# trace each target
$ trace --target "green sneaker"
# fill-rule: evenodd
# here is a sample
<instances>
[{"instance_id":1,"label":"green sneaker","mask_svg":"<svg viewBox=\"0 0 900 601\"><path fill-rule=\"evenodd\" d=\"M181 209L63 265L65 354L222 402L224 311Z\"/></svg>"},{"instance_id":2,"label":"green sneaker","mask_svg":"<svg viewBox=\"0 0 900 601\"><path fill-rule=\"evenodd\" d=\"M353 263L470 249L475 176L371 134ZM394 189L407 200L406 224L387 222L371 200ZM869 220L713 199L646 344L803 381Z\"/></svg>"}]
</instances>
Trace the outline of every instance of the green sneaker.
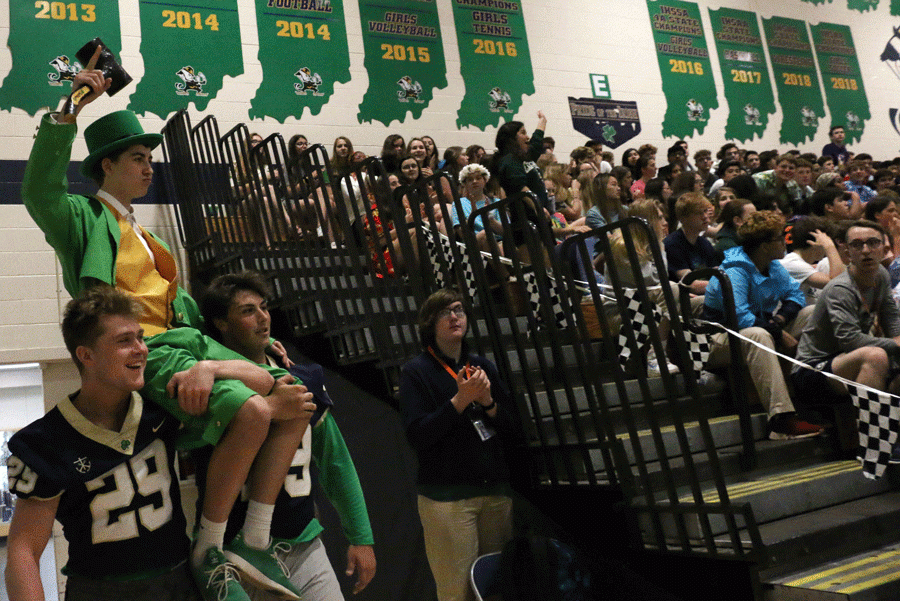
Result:
<instances>
[{"instance_id":1,"label":"green sneaker","mask_svg":"<svg viewBox=\"0 0 900 601\"><path fill-rule=\"evenodd\" d=\"M246 545L242 533L238 533L232 541L224 547L224 555L246 578L253 585L279 598L292 601L298 601L300 597L294 585L289 579L290 575L286 567L277 554L272 541L266 549L255 549Z\"/></svg>"},{"instance_id":2,"label":"green sneaker","mask_svg":"<svg viewBox=\"0 0 900 601\"><path fill-rule=\"evenodd\" d=\"M234 565L228 562L222 551L216 547L211 547L207 552L201 565L196 567L192 565L191 570L197 585L202 594L204 601L250 601L249 597L239 583L240 577Z\"/></svg>"}]
</instances>

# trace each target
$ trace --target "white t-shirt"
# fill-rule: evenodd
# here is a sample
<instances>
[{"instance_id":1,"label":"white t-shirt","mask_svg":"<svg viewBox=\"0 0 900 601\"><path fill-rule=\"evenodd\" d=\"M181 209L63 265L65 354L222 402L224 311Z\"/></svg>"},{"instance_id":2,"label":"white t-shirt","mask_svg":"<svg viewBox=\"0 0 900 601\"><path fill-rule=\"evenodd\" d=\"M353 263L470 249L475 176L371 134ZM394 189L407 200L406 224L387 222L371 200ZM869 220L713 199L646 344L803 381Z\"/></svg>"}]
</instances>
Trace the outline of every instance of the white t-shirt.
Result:
<instances>
[{"instance_id":1,"label":"white t-shirt","mask_svg":"<svg viewBox=\"0 0 900 601\"><path fill-rule=\"evenodd\" d=\"M823 273L828 274L830 269L829 261L827 257L823 258L818 264L813 265L806 262L797 252L792 252L787 254L784 258L780 260L782 265L788 272L800 285L801 290L804 292L807 305L815 304L819 289L808 284L806 280L814 273Z\"/></svg>"}]
</instances>

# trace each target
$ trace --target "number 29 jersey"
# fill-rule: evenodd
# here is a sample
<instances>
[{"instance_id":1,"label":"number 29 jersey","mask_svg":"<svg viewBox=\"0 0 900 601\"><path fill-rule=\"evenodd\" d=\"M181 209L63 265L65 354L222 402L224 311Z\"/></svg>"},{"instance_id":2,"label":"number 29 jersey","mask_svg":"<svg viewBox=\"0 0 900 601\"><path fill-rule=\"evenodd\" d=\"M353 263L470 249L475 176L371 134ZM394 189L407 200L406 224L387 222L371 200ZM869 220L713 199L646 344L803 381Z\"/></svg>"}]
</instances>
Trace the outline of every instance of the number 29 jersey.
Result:
<instances>
[{"instance_id":1,"label":"number 29 jersey","mask_svg":"<svg viewBox=\"0 0 900 601\"><path fill-rule=\"evenodd\" d=\"M189 547L175 466L174 444L179 425L178 420L153 403L146 403L134 392L121 432L110 431L95 425L83 417L68 398L42 417L15 434L8 443L11 455L8 461L9 489L19 497L46 500L60 497L56 518L62 524L69 546L66 572L96 579L137 579L174 568L186 559Z\"/></svg>"}]
</instances>

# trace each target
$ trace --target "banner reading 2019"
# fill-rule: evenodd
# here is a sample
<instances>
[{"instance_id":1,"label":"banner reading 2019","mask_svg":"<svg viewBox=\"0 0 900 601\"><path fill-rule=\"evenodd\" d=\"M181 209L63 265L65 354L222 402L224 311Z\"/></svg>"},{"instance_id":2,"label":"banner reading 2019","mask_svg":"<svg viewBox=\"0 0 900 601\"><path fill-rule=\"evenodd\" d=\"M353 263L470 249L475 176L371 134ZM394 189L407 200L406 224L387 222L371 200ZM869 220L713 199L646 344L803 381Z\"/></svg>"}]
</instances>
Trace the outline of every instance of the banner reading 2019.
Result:
<instances>
[{"instance_id":1,"label":"banner reading 2019","mask_svg":"<svg viewBox=\"0 0 900 601\"><path fill-rule=\"evenodd\" d=\"M316 115L333 94L335 82L345 83L350 80L350 63L342 0L257 0L257 25L260 42L258 56L263 69L263 80L251 103L250 118L270 116L282 122L289 116L300 118L304 107L309 107L311 115Z\"/></svg>"},{"instance_id":2,"label":"banner reading 2019","mask_svg":"<svg viewBox=\"0 0 900 601\"><path fill-rule=\"evenodd\" d=\"M667 100L667 110L662 126L662 136L667 137L688 137L703 132L707 123L709 111L719 106L699 10L695 3L676 0L647 1L653 31L664 94Z\"/></svg>"},{"instance_id":3,"label":"banner reading 2019","mask_svg":"<svg viewBox=\"0 0 900 601\"><path fill-rule=\"evenodd\" d=\"M74 55L85 43L96 37L100 38L118 58L121 48L119 11L117 2L70 3L42 1L19 1L9 2L10 29L8 45L12 52L12 69L3 82L0 92L0 108L8 110L15 106L32 115L43 107L57 108L61 98L71 93L71 82L82 67ZM128 70L134 66L127 63L123 65Z\"/></svg>"},{"instance_id":4,"label":"banner reading 2019","mask_svg":"<svg viewBox=\"0 0 900 601\"><path fill-rule=\"evenodd\" d=\"M140 0L141 42L140 51L144 60L145 74L138 84L128 107L140 114L150 112L162 118L193 103L201 112L222 87L224 75L235 76L243 73L240 32L236 0Z\"/></svg>"},{"instance_id":5,"label":"banner reading 2019","mask_svg":"<svg viewBox=\"0 0 900 601\"><path fill-rule=\"evenodd\" d=\"M365 55L364 66L369 76L369 86L359 107L358 119L360 123L376 120L388 126L394 119L404 121L407 112L411 112L414 119L419 117L432 98L434 90L447 87L446 69L438 15L434 0L411 2L407 0L362 0L359 4Z\"/></svg>"},{"instance_id":6,"label":"banner reading 2019","mask_svg":"<svg viewBox=\"0 0 900 601\"><path fill-rule=\"evenodd\" d=\"M458 113L457 127L472 125L482 130L489 125L497 126L503 116L508 122L521 106L523 95L534 94L533 74L521 3L504 0L454 0L453 4L461 66L461 74L467 90Z\"/></svg>"}]
</instances>

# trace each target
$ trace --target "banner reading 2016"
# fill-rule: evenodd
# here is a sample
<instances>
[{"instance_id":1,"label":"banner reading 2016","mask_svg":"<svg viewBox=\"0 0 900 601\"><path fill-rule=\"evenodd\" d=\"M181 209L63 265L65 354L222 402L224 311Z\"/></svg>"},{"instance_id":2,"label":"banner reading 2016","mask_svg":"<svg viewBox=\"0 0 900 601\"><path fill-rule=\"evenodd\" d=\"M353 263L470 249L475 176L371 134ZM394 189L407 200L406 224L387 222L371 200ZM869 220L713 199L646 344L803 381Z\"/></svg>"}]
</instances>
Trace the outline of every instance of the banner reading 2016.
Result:
<instances>
[{"instance_id":1,"label":"banner reading 2016","mask_svg":"<svg viewBox=\"0 0 900 601\"><path fill-rule=\"evenodd\" d=\"M833 125L844 125L846 136L845 142L849 144L859 140L864 130L864 122L871 117L855 48L849 26L823 23L811 27L819 65L824 85L826 99Z\"/></svg>"},{"instance_id":2,"label":"banner reading 2016","mask_svg":"<svg viewBox=\"0 0 900 601\"><path fill-rule=\"evenodd\" d=\"M432 98L434 90L447 87L446 69L438 15L434 0L411 2L407 0L362 0L359 4L365 54L364 65L369 77L369 86L359 107L358 119L360 123L376 120L388 126L392 120L404 120L408 111L414 119L419 117Z\"/></svg>"},{"instance_id":3,"label":"banner reading 2016","mask_svg":"<svg viewBox=\"0 0 900 601\"><path fill-rule=\"evenodd\" d=\"M815 136L820 118L824 116L824 106L820 91L818 77L813 59L810 41L803 21L773 16L771 19L763 19L764 27L783 116L780 138L780 143L801 144Z\"/></svg>"},{"instance_id":4,"label":"banner reading 2016","mask_svg":"<svg viewBox=\"0 0 900 601\"><path fill-rule=\"evenodd\" d=\"M144 60L145 73L131 98L129 108L140 114L149 112L163 118L193 102L197 110L204 110L210 99L215 98L222 86L224 75L235 76L243 73L240 33L236 0L140 0L141 41L140 50Z\"/></svg>"},{"instance_id":5,"label":"banner reading 2016","mask_svg":"<svg viewBox=\"0 0 900 601\"><path fill-rule=\"evenodd\" d=\"M257 0L257 24L260 43L258 55L263 71L263 80L251 103L250 118L270 116L282 123L289 116L300 118L304 108L308 106L312 115L317 115L333 93L335 82L345 83L350 80L350 63L342 0Z\"/></svg>"},{"instance_id":6,"label":"banner reading 2016","mask_svg":"<svg viewBox=\"0 0 900 601\"><path fill-rule=\"evenodd\" d=\"M775 112L774 98L756 14L752 12L723 8L719 10L709 10L713 33L716 43L726 99L729 107L729 113L725 128L725 137L729 140L748 141L763 134L771 114Z\"/></svg>"},{"instance_id":7,"label":"banner reading 2016","mask_svg":"<svg viewBox=\"0 0 900 601\"><path fill-rule=\"evenodd\" d=\"M699 10L695 3L676 0L647 1L662 80L663 91L667 101L667 110L662 126L662 136L667 137L688 137L704 131L708 119L709 111L718 107L718 102Z\"/></svg>"},{"instance_id":8,"label":"banner reading 2016","mask_svg":"<svg viewBox=\"0 0 900 601\"><path fill-rule=\"evenodd\" d=\"M118 58L121 48L118 2L93 1L86 3L69 3L43 0L35 1L9 1L10 29L8 45L12 53L12 68L0 87L0 108L8 110L15 106L32 116L43 107L56 108L62 96L69 95L74 77L83 67L74 55L85 43L96 37L100 38ZM127 72L130 65L123 64Z\"/></svg>"},{"instance_id":9,"label":"banner reading 2016","mask_svg":"<svg viewBox=\"0 0 900 601\"><path fill-rule=\"evenodd\" d=\"M467 90L458 113L457 127L472 125L482 130L489 125L498 125L503 116L508 122L521 106L522 96L535 93L533 74L521 3L504 0L454 0L453 4L461 66L461 74Z\"/></svg>"}]
</instances>

